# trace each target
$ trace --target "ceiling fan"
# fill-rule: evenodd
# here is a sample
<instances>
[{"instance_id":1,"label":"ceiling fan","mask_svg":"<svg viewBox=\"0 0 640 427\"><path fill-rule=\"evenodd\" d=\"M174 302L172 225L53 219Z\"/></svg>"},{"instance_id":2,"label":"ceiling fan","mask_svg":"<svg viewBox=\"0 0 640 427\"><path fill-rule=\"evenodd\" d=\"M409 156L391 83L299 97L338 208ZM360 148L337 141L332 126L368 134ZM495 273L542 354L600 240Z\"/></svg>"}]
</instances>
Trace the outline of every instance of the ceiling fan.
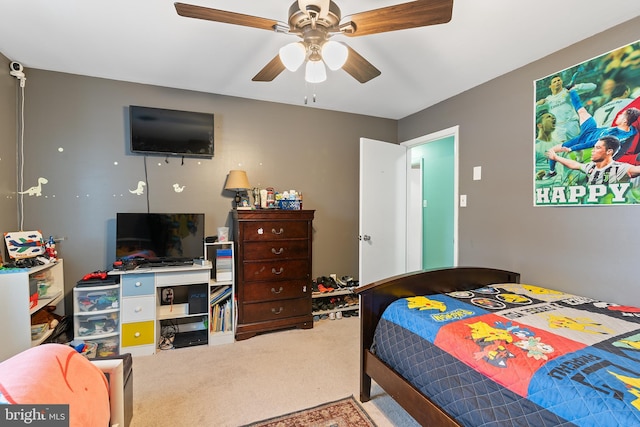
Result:
<instances>
[{"instance_id":1,"label":"ceiling fan","mask_svg":"<svg viewBox=\"0 0 640 427\"><path fill-rule=\"evenodd\" d=\"M319 83L326 79L325 63L332 70L342 69L361 83L365 83L381 74L379 70L353 49L345 44L331 40L332 35L341 34L353 37L445 23L451 21L453 0L417 0L354 14L342 20L340 8L332 0L297 0L290 6L288 23L259 17L183 3L175 3L176 12L181 16L262 29L299 36L301 40L284 46L276 56L261 70L253 77L252 81L273 81L285 68L295 72L306 60L305 78L308 82Z\"/></svg>"}]
</instances>

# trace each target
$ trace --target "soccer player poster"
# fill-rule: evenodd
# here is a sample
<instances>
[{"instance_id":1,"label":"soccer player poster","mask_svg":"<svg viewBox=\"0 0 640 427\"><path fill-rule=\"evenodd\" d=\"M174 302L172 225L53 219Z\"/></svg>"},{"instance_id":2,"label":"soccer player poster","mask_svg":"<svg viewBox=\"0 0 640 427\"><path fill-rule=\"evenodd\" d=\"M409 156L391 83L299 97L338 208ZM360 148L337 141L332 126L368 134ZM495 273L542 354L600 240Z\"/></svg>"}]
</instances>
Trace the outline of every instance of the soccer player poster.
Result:
<instances>
[{"instance_id":1,"label":"soccer player poster","mask_svg":"<svg viewBox=\"0 0 640 427\"><path fill-rule=\"evenodd\" d=\"M574 206L628 204L640 204L640 40L534 81L534 206Z\"/></svg>"}]
</instances>

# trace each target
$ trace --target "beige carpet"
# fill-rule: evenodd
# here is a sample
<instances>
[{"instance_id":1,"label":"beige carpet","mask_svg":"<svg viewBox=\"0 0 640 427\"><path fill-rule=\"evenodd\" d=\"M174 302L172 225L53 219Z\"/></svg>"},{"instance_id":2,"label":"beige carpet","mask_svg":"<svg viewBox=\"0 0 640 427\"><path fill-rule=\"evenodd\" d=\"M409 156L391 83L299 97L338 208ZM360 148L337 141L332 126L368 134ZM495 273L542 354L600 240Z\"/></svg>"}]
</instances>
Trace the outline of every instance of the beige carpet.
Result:
<instances>
[{"instance_id":1,"label":"beige carpet","mask_svg":"<svg viewBox=\"0 0 640 427\"><path fill-rule=\"evenodd\" d=\"M265 334L231 344L210 347L202 346L175 350L161 351L154 356L135 357L133 361L134 389L134 413L131 427L161 426L210 426L235 427L293 412L350 396L359 397L359 318L344 318L339 320L321 320L308 330L289 330ZM375 384L371 401L362 405L378 427L393 426L419 426L409 415Z\"/></svg>"}]
</instances>

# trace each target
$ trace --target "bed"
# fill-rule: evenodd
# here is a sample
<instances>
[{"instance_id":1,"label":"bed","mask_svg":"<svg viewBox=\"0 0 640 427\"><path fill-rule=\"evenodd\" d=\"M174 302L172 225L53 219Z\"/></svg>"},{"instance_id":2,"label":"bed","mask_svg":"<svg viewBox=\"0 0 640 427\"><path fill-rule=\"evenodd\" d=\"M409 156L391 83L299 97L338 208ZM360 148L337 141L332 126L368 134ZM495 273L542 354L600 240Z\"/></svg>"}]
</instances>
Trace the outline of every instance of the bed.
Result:
<instances>
[{"instance_id":1,"label":"bed","mask_svg":"<svg viewBox=\"0 0 640 427\"><path fill-rule=\"evenodd\" d=\"M360 401L365 402L371 399L372 379L423 426L504 426L640 425L640 309L608 303L532 285L521 284L519 273L496 269L476 267L456 267L404 274L362 286L355 291L360 297L361 336Z\"/></svg>"}]
</instances>

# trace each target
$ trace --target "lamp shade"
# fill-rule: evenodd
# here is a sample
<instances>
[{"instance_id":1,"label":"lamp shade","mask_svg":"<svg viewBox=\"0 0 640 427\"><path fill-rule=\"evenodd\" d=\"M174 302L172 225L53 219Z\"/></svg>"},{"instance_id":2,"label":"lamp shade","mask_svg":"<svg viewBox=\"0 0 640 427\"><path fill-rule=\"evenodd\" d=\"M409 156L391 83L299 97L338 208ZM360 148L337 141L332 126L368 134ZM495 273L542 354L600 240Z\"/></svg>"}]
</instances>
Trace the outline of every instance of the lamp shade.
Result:
<instances>
[{"instance_id":1,"label":"lamp shade","mask_svg":"<svg viewBox=\"0 0 640 427\"><path fill-rule=\"evenodd\" d=\"M231 170L228 175L226 181L225 190L229 190L236 191L243 190L251 188L248 179L246 172L242 170Z\"/></svg>"},{"instance_id":2,"label":"lamp shade","mask_svg":"<svg viewBox=\"0 0 640 427\"><path fill-rule=\"evenodd\" d=\"M322 60L309 60L306 65L305 72L305 80L310 83L320 83L325 81L327 77L326 69Z\"/></svg>"},{"instance_id":3,"label":"lamp shade","mask_svg":"<svg viewBox=\"0 0 640 427\"><path fill-rule=\"evenodd\" d=\"M335 41L327 41L322 48L322 57L327 66L333 71L340 69L345 63L348 57L348 51L347 47L343 44Z\"/></svg>"},{"instance_id":4,"label":"lamp shade","mask_svg":"<svg viewBox=\"0 0 640 427\"><path fill-rule=\"evenodd\" d=\"M293 42L295 43L290 43L280 48L279 52L279 56L281 61L286 68L290 71L296 71L304 62L306 55L306 51L303 43L299 42Z\"/></svg>"}]
</instances>

